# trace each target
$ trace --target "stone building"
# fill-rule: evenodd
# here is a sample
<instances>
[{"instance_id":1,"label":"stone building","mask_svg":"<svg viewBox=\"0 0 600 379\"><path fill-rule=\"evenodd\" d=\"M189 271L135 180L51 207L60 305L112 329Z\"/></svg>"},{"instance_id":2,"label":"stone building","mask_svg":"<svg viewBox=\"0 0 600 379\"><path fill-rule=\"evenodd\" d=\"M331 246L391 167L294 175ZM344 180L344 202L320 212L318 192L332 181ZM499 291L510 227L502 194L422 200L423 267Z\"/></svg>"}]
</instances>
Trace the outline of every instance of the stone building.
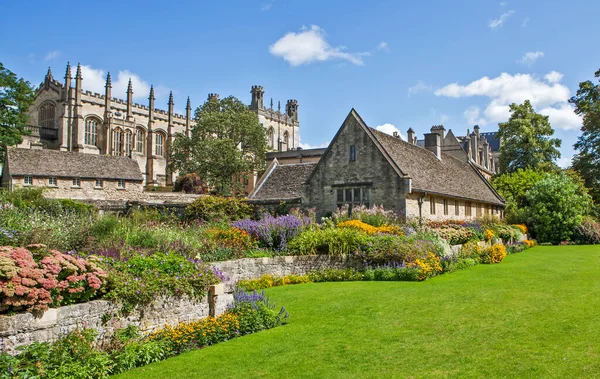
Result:
<instances>
[{"instance_id":1,"label":"stone building","mask_svg":"<svg viewBox=\"0 0 600 379\"><path fill-rule=\"evenodd\" d=\"M437 131L426 134L421 148L413 134L409 134L409 142L401 140L399 136L392 136L368 127L353 108L321 158L304 181L299 192L302 206L308 208L316 208L318 216L328 215L342 205L381 205L406 216L433 219L468 219L490 214L503 216L504 202L487 181L479 166L467 158L457 157L444 151L441 136ZM271 175L263 175L251 197L251 201L268 199L275 203L276 193L284 194L285 181L275 180L273 175L284 170L284 166L275 166ZM304 177L290 164L286 176L290 182Z\"/></svg>"},{"instance_id":2,"label":"stone building","mask_svg":"<svg viewBox=\"0 0 600 379\"><path fill-rule=\"evenodd\" d=\"M138 163L146 185L155 186L171 185L176 178L175 173L169 172L169 150L176 133L184 133L188 135L195 124L190 99L187 99L185 116L174 112L174 100L171 92L166 110L156 108L154 90L151 86L147 105L133 103L134 90L130 79L125 100L113 97L110 73L107 75L104 95L84 90L84 80L79 64L76 70L73 87L71 68L68 63L63 83L55 80L50 70L37 90L35 103L30 110L30 127L31 135L25 137L20 147L26 148L40 146L46 149L82 153L92 155L108 155L129 157ZM298 147L299 137L298 104L296 100L288 100L285 111L281 113L280 104L275 111L272 105L268 110L263 106L264 90L259 86L253 86L250 108L257 113L259 120L266 129L269 137L269 147L273 150L284 151ZM250 191L255 183L253 178L247 185ZM208 98L219 97L219 94L209 94Z\"/></svg>"},{"instance_id":3,"label":"stone building","mask_svg":"<svg viewBox=\"0 0 600 379\"><path fill-rule=\"evenodd\" d=\"M134 160L124 156L88 155L75 152L65 152L47 149L25 149L12 147L8 148L2 174L2 186L11 189L18 187L40 187L46 189L44 196L52 198L68 198L78 200L127 200L140 198L143 191L143 177L138 165Z\"/></svg>"},{"instance_id":4,"label":"stone building","mask_svg":"<svg viewBox=\"0 0 600 379\"><path fill-rule=\"evenodd\" d=\"M294 207L300 207L302 198L302 185L308 178L317 163L318 162L297 162L281 164L276 157L271 162L257 183L257 185L249 197L249 203L271 207L279 205L282 202Z\"/></svg>"}]
</instances>

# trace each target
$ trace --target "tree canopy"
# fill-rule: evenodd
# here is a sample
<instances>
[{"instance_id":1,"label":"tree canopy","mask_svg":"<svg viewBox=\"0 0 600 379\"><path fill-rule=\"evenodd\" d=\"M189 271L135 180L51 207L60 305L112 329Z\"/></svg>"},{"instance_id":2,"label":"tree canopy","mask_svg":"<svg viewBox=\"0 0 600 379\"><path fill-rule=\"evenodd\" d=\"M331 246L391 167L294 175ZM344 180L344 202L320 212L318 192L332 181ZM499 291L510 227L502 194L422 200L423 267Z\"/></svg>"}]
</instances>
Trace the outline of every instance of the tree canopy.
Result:
<instances>
[{"instance_id":1,"label":"tree canopy","mask_svg":"<svg viewBox=\"0 0 600 379\"><path fill-rule=\"evenodd\" d=\"M510 104L510 110L511 114L508 122L500 123L498 135L502 142L500 149L500 172L514 172L520 169L539 168L555 167L554 160L560 157L560 153L558 149L561 145L561 140L557 138L550 138L554 133L547 116L542 115L535 112L530 102L526 100L523 104Z\"/></svg>"},{"instance_id":2,"label":"tree canopy","mask_svg":"<svg viewBox=\"0 0 600 379\"><path fill-rule=\"evenodd\" d=\"M3 162L7 146L12 146L22 142L22 135L26 134L25 126L27 125L29 108L34 101L34 92L32 86L22 78L18 78L16 74L5 68L0 61L0 162Z\"/></svg>"},{"instance_id":3,"label":"tree canopy","mask_svg":"<svg viewBox=\"0 0 600 379\"><path fill-rule=\"evenodd\" d=\"M570 103L574 104L576 113L583 117L582 132L574 146L577 152L573 159L573 167L583 178L596 204L600 203L600 84L595 84L590 80L579 83L579 88L575 96L570 99ZM600 68L595 74L595 78L600 78Z\"/></svg>"},{"instance_id":4,"label":"tree canopy","mask_svg":"<svg viewBox=\"0 0 600 379\"><path fill-rule=\"evenodd\" d=\"M179 133L175 138L171 151L172 168L179 171L180 176L191 173L197 173L208 186L212 190L221 195L229 195L241 188L240 179L244 174L250 174L264 167L267 143L265 130L259 122L256 114L249 110L247 106L235 97L231 96L221 100L213 97L197 109L195 114L197 123L193 128L189 137Z\"/></svg>"}]
</instances>

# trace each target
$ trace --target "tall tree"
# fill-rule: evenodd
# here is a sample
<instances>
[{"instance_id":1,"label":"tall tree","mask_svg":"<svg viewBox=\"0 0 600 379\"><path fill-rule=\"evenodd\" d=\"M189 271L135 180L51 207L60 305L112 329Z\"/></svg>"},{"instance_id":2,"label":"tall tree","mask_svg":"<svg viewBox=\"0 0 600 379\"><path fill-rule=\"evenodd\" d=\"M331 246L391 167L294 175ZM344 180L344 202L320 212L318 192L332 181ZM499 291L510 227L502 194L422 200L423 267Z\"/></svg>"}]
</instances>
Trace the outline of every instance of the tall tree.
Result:
<instances>
[{"instance_id":1,"label":"tall tree","mask_svg":"<svg viewBox=\"0 0 600 379\"><path fill-rule=\"evenodd\" d=\"M575 107L575 112L579 115L583 117L582 132L574 146L577 152L573 159L573 169L580 173L584 180L596 204L600 204L600 84L595 84L589 80L580 83L577 93L569 100ZM600 78L600 69L594 73L596 78Z\"/></svg>"},{"instance_id":2,"label":"tall tree","mask_svg":"<svg viewBox=\"0 0 600 379\"><path fill-rule=\"evenodd\" d=\"M514 172L520 169L537 169L555 166L554 160L560 157L560 153L558 149L561 145L561 140L556 138L550 138L554 133L547 116L536 113L528 99L520 106L514 103L509 106L511 114L508 121L499 124L499 137L502 142L500 149L500 172Z\"/></svg>"},{"instance_id":3,"label":"tall tree","mask_svg":"<svg viewBox=\"0 0 600 379\"><path fill-rule=\"evenodd\" d=\"M180 134L176 135L171 152L172 169L179 170L180 174L197 173L209 187L221 195L229 195L241 187L239 179L245 174L251 173L264 167L267 143L265 130L259 122L256 114L249 110L247 106L234 97L230 96L221 100L213 97L196 110L196 117L197 123L191 131L191 137Z\"/></svg>"},{"instance_id":4,"label":"tall tree","mask_svg":"<svg viewBox=\"0 0 600 379\"><path fill-rule=\"evenodd\" d=\"M0 61L0 162L3 162L7 146L12 146L22 142L22 135L27 134L25 127L27 124L29 108L34 101L34 92L32 86L22 78L18 78L16 74L5 68Z\"/></svg>"}]
</instances>

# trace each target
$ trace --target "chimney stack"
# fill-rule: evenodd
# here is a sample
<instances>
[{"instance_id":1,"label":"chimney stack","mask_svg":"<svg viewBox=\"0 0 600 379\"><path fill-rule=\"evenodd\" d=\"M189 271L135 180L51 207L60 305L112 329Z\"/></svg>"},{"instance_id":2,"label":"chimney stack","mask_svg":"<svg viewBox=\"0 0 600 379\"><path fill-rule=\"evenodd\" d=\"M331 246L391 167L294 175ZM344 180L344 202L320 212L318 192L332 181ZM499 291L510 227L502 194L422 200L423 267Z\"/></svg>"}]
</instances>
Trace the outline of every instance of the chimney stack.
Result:
<instances>
[{"instance_id":1,"label":"chimney stack","mask_svg":"<svg viewBox=\"0 0 600 379\"><path fill-rule=\"evenodd\" d=\"M408 142L412 144L416 144L415 139L415 133L413 129L411 128L409 128L407 132L407 138Z\"/></svg>"},{"instance_id":2,"label":"chimney stack","mask_svg":"<svg viewBox=\"0 0 600 379\"><path fill-rule=\"evenodd\" d=\"M425 139L424 142L424 148L430 151L440 160L441 160L441 144L440 135L436 133L426 133L428 134L424 134Z\"/></svg>"}]
</instances>

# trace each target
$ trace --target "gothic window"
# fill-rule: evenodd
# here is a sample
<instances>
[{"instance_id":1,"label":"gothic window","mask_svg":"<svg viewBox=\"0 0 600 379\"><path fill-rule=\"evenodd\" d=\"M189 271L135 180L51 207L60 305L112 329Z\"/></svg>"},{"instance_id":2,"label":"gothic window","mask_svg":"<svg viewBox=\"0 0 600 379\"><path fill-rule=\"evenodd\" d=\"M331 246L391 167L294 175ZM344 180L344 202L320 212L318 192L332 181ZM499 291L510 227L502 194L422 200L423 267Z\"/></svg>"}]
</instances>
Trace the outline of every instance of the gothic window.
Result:
<instances>
[{"instance_id":1,"label":"gothic window","mask_svg":"<svg viewBox=\"0 0 600 379\"><path fill-rule=\"evenodd\" d=\"M268 147L273 148L274 146L274 131L272 127L270 127L267 132Z\"/></svg>"},{"instance_id":2,"label":"gothic window","mask_svg":"<svg viewBox=\"0 0 600 379\"><path fill-rule=\"evenodd\" d=\"M287 150L288 148L289 150L289 134L286 130L283 135L283 142Z\"/></svg>"},{"instance_id":3,"label":"gothic window","mask_svg":"<svg viewBox=\"0 0 600 379\"><path fill-rule=\"evenodd\" d=\"M155 155L160 156L164 156L164 135L161 133L156 133L156 134Z\"/></svg>"},{"instance_id":4,"label":"gothic window","mask_svg":"<svg viewBox=\"0 0 600 379\"><path fill-rule=\"evenodd\" d=\"M40 127L47 128L55 128L55 108L56 108L54 104L50 102L46 102L41 105L39 109L38 119Z\"/></svg>"},{"instance_id":5,"label":"gothic window","mask_svg":"<svg viewBox=\"0 0 600 379\"><path fill-rule=\"evenodd\" d=\"M114 148L113 155L120 155L122 154L123 140L123 133L121 129L115 129L113 133Z\"/></svg>"},{"instance_id":6,"label":"gothic window","mask_svg":"<svg viewBox=\"0 0 600 379\"><path fill-rule=\"evenodd\" d=\"M137 151L137 152L142 153L144 152L145 138L144 134L145 134L143 130L138 128L136 133Z\"/></svg>"},{"instance_id":7,"label":"gothic window","mask_svg":"<svg viewBox=\"0 0 600 379\"><path fill-rule=\"evenodd\" d=\"M126 156L130 156L133 146L133 137L132 132L128 130L128 131L125 132L125 154Z\"/></svg>"},{"instance_id":8,"label":"gothic window","mask_svg":"<svg viewBox=\"0 0 600 379\"><path fill-rule=\"evenodd\" d=\"M85 122L84 144L91 145L97 146L98 126L98 120L94 118L88 118Z\"/></svg>"}]
</instances>

